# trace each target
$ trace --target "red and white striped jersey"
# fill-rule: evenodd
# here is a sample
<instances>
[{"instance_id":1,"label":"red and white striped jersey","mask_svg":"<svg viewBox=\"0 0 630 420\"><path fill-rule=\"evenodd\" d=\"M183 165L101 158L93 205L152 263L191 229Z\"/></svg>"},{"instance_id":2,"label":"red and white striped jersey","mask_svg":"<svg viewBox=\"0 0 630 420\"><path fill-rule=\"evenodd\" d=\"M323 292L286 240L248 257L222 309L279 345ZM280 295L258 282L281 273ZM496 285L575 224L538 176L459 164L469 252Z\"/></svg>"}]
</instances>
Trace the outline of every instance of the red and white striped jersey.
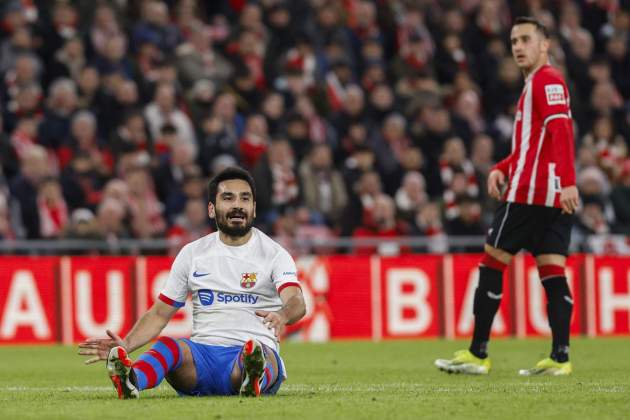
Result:
<instances>
[{"instance_id":1,"label":"red and white striped jersey","mask_svg":"<svg viewBox=\"0 0 630 420\"><path fill-rule=\"evenodd\" d=\"M575 184L574 153L574 139L568 90L560 73L550 65L544 65L527 78L518 103L512 138L512 153L505 159L494 166L506 175L508 180L503 200L524 204L560 207L559 198L561 189Z\"/></svg>"}]
</instances>

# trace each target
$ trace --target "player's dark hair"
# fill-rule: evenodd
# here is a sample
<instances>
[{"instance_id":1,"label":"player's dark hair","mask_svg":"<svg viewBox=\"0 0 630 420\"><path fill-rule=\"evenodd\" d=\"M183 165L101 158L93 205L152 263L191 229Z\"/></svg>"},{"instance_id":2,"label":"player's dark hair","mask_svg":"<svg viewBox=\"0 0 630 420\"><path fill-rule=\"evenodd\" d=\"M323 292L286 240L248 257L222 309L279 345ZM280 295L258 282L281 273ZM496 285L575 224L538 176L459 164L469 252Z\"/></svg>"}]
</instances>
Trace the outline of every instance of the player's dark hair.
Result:
<instances>
[{"instance_id":1,"label":"player's dark hair","mask_svg":"<svg viewBox=\"0 0 630 420\"><path fill-rule=\"evenodd\" d=\"M211 179L208 185L208 199L214 206L216 203L216 199L219 183L229 180L239 179L248 183L251 189L254 202L256 201L256 190L254 181L249 172L239 167L228 167L220 172Z\"/></svg>"},{"instance_id":2,"label":"player's dark hair","mask_svg":"<svg viewBox=\"0 0 630 420\"><path fill-rule=\"evenodd\" d=\"M524 24L530 24L534 25L537 30L547 39L549 38L549 31L541 21L533 17L529 16L520 16L515 19L513 26Z\"/></svg>"}]
</instances>

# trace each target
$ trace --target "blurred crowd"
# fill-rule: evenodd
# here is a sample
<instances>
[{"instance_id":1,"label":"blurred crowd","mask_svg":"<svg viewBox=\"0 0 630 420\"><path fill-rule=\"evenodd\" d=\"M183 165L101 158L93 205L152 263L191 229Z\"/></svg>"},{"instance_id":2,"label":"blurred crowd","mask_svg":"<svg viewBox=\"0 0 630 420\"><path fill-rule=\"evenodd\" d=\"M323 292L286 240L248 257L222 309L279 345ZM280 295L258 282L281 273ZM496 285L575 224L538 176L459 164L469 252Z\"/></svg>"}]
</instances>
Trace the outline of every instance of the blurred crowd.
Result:
<instances>
[{"instance_id":1,"label":"blurred crowd","mask_svg":"<svg viewBox=\"0 0 630 420\"><path fill-rule=\"evenodd\" d=\"M433 251L441 251L444 236L484 236L496 204L486 195L485 182L491 166L510 152L514 109L524 81L510 54L509 31L514 17L527 14L541 19L552 32L552 62L566 75L576 129L577 179L583 202L574 234L576 238L603 233L630 234L630 2L622 0L443 0L212 0L74 0L4 0L0 7L0 239L20 238L117 240L125 238L169 238L173 252L184 243L211 232L214 226L207 218L207 179L226 166L241 165L251 171L257 184L257 225L296 253L313 251L302 247L304 238L421 236L435 239ZM360 248L359 253L373 252L375 248Z\"/></svg>"}]
</instances>

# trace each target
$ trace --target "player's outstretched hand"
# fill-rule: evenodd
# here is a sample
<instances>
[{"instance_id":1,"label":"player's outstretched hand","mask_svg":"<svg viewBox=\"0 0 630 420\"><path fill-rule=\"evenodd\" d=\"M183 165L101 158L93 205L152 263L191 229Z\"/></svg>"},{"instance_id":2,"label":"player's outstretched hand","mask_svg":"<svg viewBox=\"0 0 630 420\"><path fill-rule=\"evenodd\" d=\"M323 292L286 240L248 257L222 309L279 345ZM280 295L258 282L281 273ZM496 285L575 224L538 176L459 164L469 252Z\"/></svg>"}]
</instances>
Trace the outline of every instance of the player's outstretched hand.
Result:
<instances>
[{"instance_id":1,"label":"player's outstretched hand","mask_svg":"<svg viewBox=\"0 0 630 420\"><path fill-rule=\"evenodd\" d=\"M505 183L505 174L501 170L495 169L490 172L487 182L488 192L490 196L500 201L501 195L501 189Z\"/></svg>"},{"instance_id":2,"label":"player's outstretched hand","mask_svg":"<svg viewBox=\"0 0 630 420\"><path fill-rule=\"evenodd\" d=\"M560 195L560 204L562 208L562 212L566 214L572 214L578 209L579 205L579 195L578 190L576 186L570 186L562 189Z\"/></svg>"},{"instance_id":3,"label":"player's outstretched hand","mask_svg":"<svg viewBox=\"0 0 630 420\"><path fill-rule=\"evenodd\" d=\"M275 336L279 338L282 334L288 321L287 317L280 312L273 312L258 310L254 313L258 316L263 318L262 322L266 327L274 332Z\"/></svg>"},{"instance_id":4,"label":"player's outstretched hand","mask_svg":"<svg viewBox=\"0 0 630 420\"><path fill-rule=\"evenodd\" d=\"M121 337L109 330L106 330L107 334L110 338L90 338L79 344L79 355L90 356L95 356L85 361L85 364L90 364L107 359L109 352L113 347L119 346L126 347L124 340Z\"/></svg>"}]
</instances>

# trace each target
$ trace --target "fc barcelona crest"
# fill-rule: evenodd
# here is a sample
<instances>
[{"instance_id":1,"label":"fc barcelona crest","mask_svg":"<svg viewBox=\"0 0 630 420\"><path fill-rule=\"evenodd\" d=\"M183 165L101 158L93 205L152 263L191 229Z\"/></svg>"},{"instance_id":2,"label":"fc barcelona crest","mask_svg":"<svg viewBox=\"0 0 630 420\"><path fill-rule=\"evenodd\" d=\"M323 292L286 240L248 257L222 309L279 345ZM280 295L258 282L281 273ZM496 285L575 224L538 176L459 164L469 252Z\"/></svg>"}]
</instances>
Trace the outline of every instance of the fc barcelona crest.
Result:
<instances>
[{"instance_id":1,"label":"fc barcelona crest","mask_svg":"<svg viewBox=\"0 0 630 420\"><path fill-rule=\"evenodd\" d=\"M257 279L257 273L242 273L241 283L240 284L242 288L246 289L250 289L254 287L256 283Z\"/></svg>"}]
</instances>

